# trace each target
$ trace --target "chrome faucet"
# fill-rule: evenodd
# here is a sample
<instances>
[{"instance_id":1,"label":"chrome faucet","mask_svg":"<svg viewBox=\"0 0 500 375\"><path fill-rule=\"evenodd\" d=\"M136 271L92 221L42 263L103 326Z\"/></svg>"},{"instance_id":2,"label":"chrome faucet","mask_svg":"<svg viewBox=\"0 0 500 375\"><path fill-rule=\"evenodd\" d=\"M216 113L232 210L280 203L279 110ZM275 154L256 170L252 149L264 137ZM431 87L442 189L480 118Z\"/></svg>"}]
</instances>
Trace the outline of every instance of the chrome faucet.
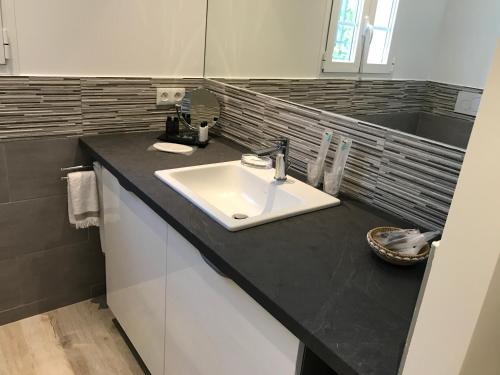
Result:
<instances>
[{"instance_id":1,"label":"chrome faucet","mask_svg":"<svg viewBox=\"0 0 500 375\"><path fill-rule=\"evenodd\" d=\"M277 181L285 181L287 178L287 170L290 165L289 160L289 138L283 137L278 138L269 140L269 142L275 142L275 145L272 147L254 151L255 154L259 156L270 155L276 154L275 169L275 174L274 179Z\"/></svg>"}]
</instances>

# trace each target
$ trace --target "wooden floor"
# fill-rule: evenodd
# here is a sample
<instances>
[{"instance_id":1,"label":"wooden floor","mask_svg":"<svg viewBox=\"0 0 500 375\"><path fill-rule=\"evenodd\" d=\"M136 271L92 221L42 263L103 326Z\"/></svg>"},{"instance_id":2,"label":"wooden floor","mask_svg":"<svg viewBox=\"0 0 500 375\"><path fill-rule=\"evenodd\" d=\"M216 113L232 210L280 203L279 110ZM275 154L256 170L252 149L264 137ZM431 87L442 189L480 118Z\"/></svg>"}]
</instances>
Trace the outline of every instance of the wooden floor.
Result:
<instances>
[{"instance_id":1,"label":"wooden floor","mask_svg":"<svg viewBox=\"0 0 500 375\"><path fill-rule=\"evenodd\" d=\"M98 303L94 303L89 300L2 326L0 326L0 375L30 374L37 375L59 375L140 374L144 374L112 322L113 316L109 309L100 309Z\"/></svg>"}]
</instances>

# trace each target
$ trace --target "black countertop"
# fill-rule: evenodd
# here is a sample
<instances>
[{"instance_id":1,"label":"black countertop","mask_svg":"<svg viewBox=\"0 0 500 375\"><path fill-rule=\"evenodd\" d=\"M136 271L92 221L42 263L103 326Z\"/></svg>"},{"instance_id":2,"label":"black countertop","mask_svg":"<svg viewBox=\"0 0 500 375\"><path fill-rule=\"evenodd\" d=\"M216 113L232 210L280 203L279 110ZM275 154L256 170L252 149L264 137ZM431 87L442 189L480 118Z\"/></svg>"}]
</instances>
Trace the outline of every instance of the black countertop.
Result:
<instances>
[{"instance_id":1,"label":"black countertop","mask_svg":"<svg viewBox=\"0 0 500 375\"><path fill-rule=\"evenodd\" d=\"M210 261L242 288L333 369L340 374L396 374L410 325L425 266L399 267L385 263L372 253L366 241L366 232L373 227L389 225L408 227L408 223L364 204L346 199L338 206L235 232L228 231L183 197L154 176L153 171L158 170L239 159L244 149L229 141L219 138L205 148L189 156L146 150L154 143L158 132L89 136L81 138L81 143L94 159L99 161L114 174L125 188L133 192L193 244Z\"/></svg>"}]
</instances>

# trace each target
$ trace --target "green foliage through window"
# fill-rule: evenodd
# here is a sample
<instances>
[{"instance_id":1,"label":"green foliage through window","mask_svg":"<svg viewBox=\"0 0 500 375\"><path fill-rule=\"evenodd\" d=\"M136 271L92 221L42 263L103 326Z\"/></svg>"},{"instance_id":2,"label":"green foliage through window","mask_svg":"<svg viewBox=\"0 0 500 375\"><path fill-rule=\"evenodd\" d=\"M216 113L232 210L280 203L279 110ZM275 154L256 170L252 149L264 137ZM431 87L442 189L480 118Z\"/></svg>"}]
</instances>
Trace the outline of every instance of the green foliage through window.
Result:
<instances>
[{"instance_id":1,"label":"green foliage through window","mask_svg":"<svg viewBox=\"0 0 500 375\"><path fill-rule=\"evenodd\" d=\"M333 52L332 60L338 62L353 62L355 58L355 54L359 24L363 5L363 1L357 0L342 0L336 34L335 46Z\"/></svg>"}]
</instances>

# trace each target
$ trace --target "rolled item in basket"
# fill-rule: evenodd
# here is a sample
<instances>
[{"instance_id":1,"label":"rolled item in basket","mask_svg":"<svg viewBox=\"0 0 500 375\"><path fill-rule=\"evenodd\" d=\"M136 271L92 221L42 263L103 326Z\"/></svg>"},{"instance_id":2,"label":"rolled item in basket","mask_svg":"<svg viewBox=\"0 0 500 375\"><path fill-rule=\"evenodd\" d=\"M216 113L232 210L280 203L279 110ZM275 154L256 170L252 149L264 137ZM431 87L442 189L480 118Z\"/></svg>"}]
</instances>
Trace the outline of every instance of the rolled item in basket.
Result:
<instances>
[{"instance_id":1,"label":"rolled item in basket","mask_svg":"<svg viewBox=\"0 0 500 375\"><path fill-rule=\"evenodd\" d=\"M402 238L398 240L386 245L387 248L393 251L395 251L403 255L417 255L424 246L431 240L441 233L437 231L430 231L432 232L420 233L411 233L406 235Z\"/></svg>"}]
</instances>

